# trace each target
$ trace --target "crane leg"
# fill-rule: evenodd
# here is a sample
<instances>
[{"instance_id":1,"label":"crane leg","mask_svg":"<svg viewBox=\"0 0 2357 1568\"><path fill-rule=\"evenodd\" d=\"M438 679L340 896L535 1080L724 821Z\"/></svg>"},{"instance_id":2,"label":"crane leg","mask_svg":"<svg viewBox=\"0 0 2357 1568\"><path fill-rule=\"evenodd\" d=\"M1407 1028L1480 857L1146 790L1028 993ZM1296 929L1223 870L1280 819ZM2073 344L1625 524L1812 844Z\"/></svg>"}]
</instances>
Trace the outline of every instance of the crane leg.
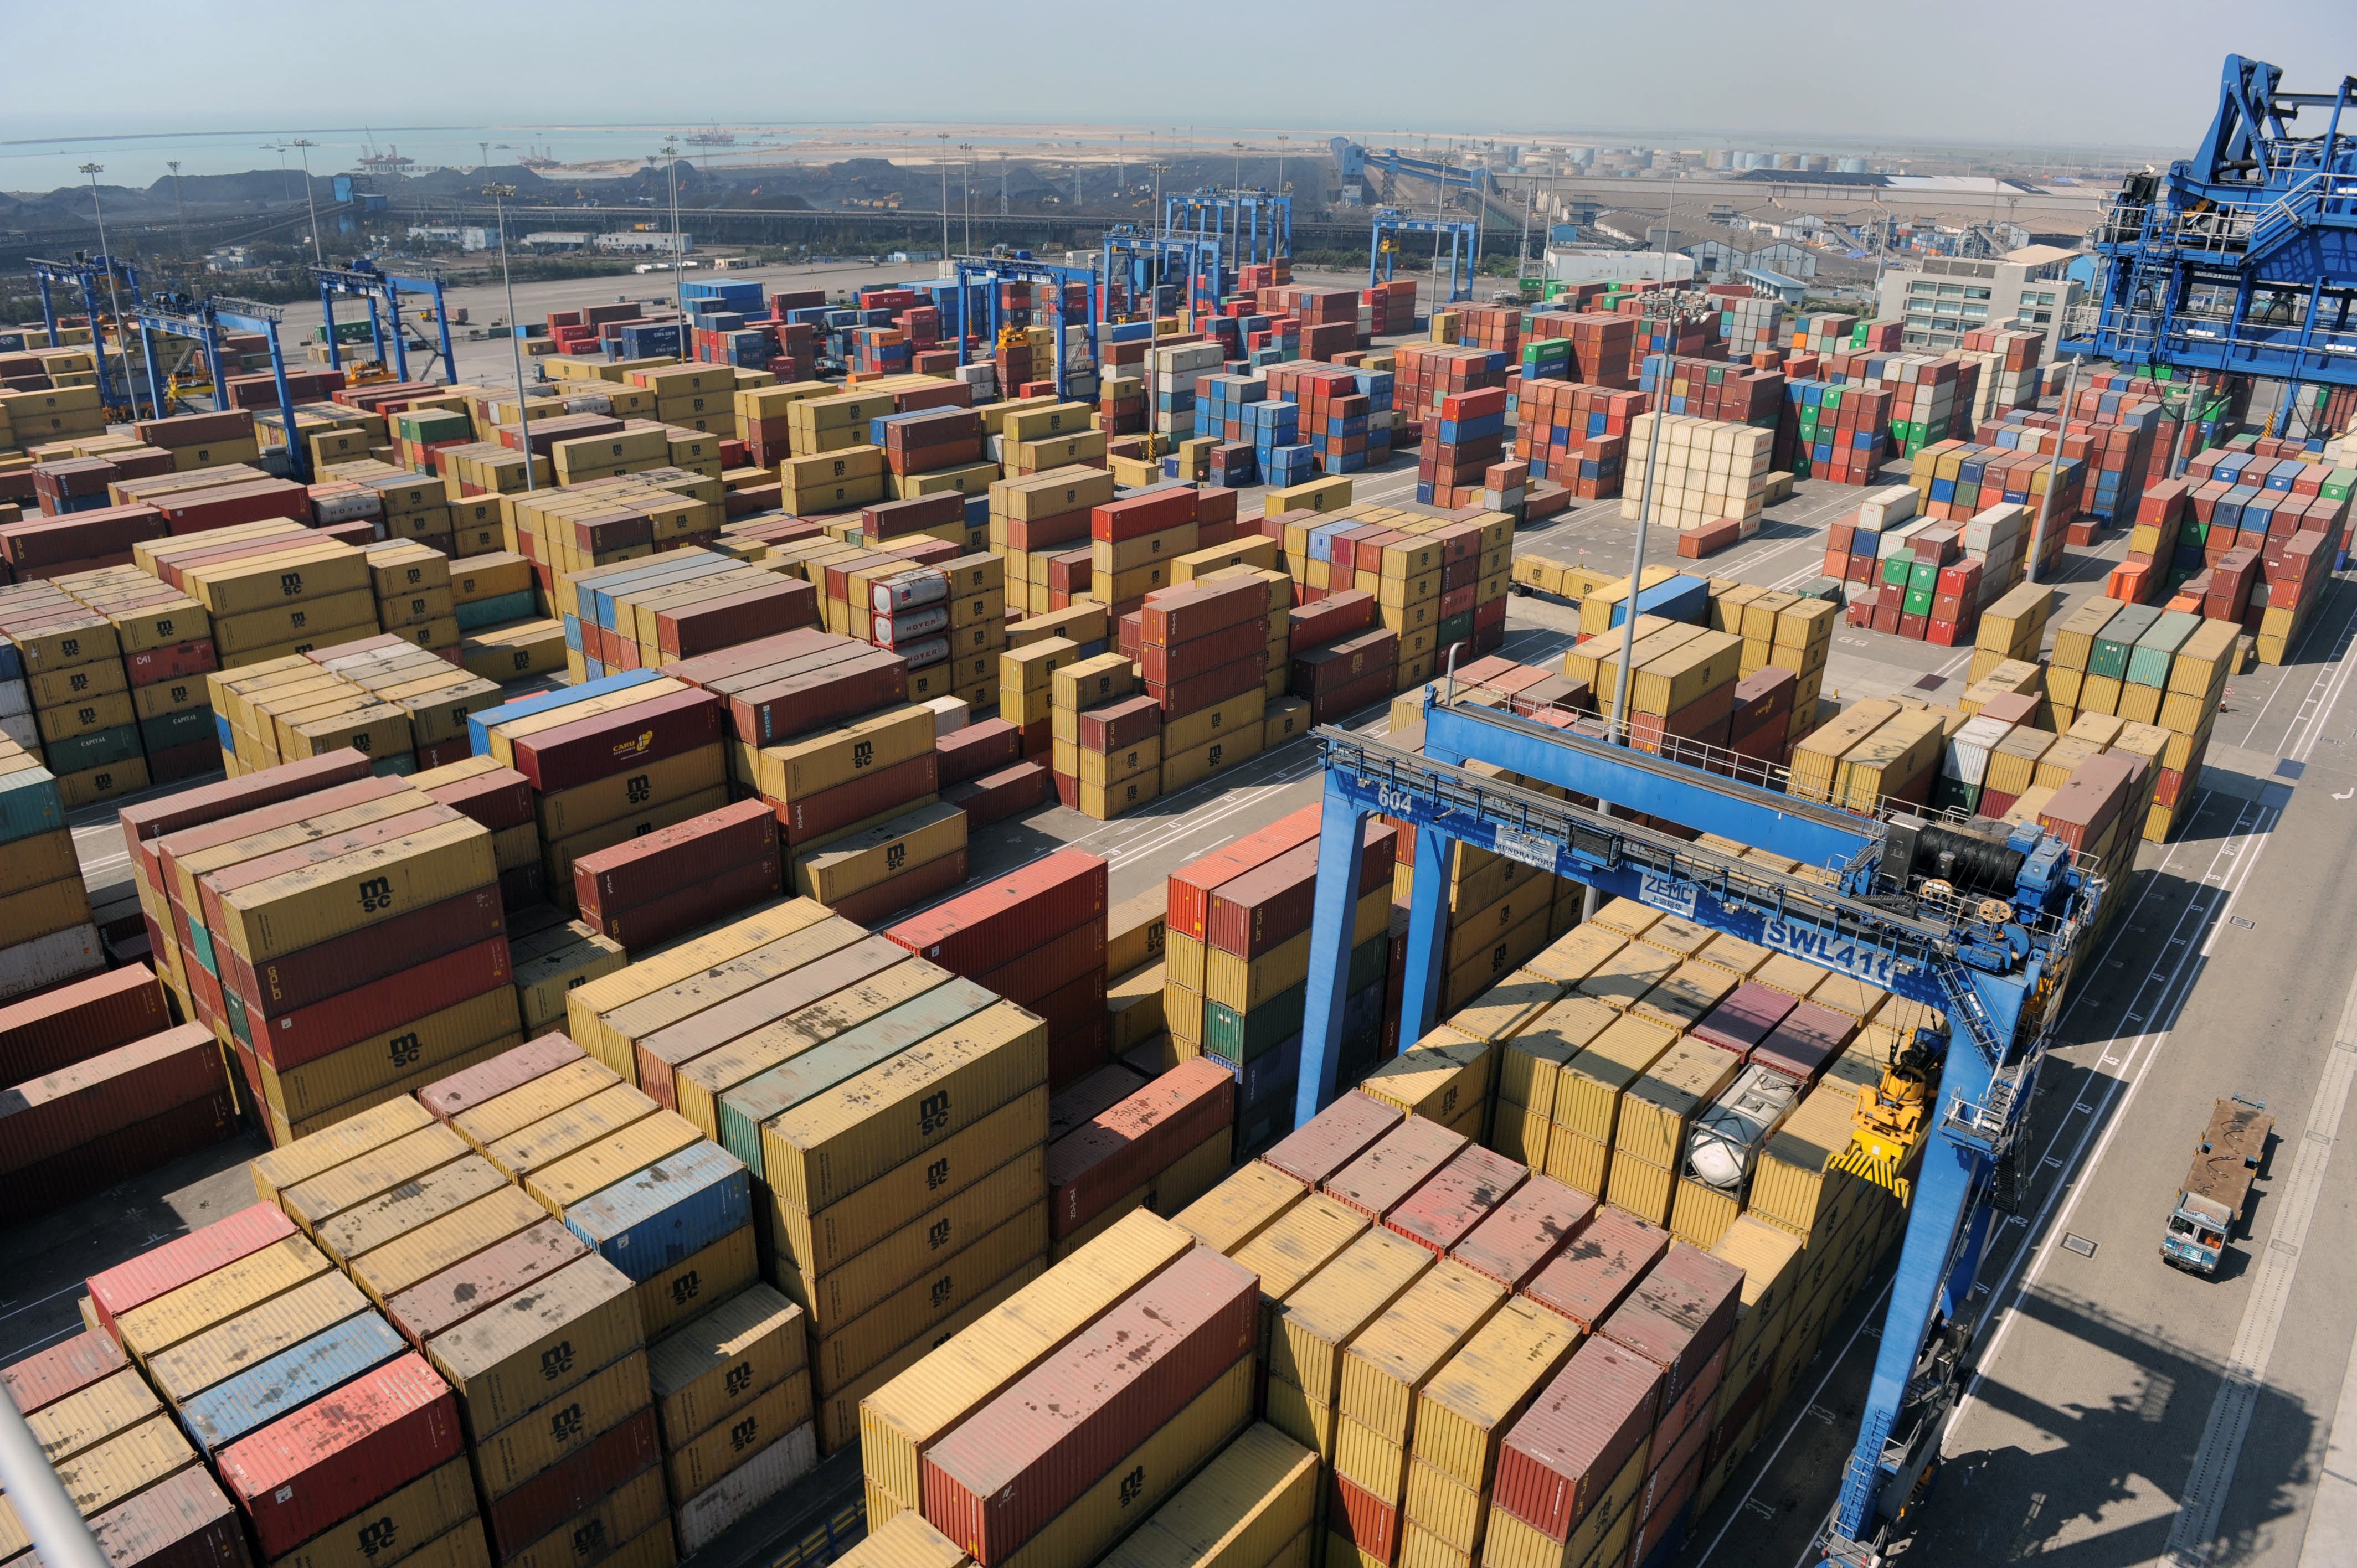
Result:
<instances>
[{"instance_id":1,"label":"crane leg","mask_svg":"<svg viewBox=\"0 0 2357 1568\"><path fill-rule=\"evenodd\" d=\"M1299 1077L1297 1084L1295 1126L1305 1123L1335 1097L1341 1029L1349 973L1350 942L1360 890L1358 886L1363 824L1367 815L1343 791L1339 775L1328 772L1323 803Z\"/></svg>"}]
</instances>

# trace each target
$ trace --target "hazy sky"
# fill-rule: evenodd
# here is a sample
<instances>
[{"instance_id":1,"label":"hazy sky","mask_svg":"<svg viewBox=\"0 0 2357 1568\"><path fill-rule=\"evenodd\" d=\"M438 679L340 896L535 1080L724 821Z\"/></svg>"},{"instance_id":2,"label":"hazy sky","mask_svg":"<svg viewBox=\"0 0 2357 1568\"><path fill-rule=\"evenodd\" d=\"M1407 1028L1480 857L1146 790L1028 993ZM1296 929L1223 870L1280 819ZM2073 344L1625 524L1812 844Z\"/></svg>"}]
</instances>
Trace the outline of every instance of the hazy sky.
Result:
<instances>
[{"instance_id":1,"label":"hazy sky","mask_svg":"<svg viewBox=\"0 0 2357 1568\"><path fill-rule=\"evenodd\" d=\"M1678 132L1719 137L2190 148L2212 114L2222 56L2231 50L2285 65L2291 87L2322 91L2357 65L2357 0L1709 0L1398 3L1394 0L1190 0L1151 12L1116 0L891 0L890 5L773 3L459 5L417 0L390 7L188 0L116 7L101 22L52 0L0 0L0 51L10 62L0 113L1 184L25 188L24 144L186 131L293 134L321 128L547 124L780 124L850 121L1126 124L1490 133ZM268 164L228 136L220 150L231 168Z\"/></svg>"}]
</instances>

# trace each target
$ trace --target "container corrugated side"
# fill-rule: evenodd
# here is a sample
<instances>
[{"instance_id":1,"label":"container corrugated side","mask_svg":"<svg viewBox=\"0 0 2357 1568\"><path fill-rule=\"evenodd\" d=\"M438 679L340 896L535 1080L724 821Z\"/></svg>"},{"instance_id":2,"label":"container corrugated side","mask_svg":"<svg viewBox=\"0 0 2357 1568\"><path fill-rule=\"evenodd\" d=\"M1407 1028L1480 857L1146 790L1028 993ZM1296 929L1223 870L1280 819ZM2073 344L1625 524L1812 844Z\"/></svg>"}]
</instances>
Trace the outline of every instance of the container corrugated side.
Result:
<instances>
[{"instance_id":1,"label":"container corrugated side","mask_svg":"<svg viewBox=\"0 0 2357 1568\"><path fill-rule=\"evenodd\" d=\"M116 1433L128 1430L163 1409L154 1392L136 1372L126 1368L29 1416L27 1422L46 1459L52 1464L81 1452Z\"/></svg>"},{"instance_id":2,"label":"container corrugated side","mask_svg":"<svg viewBox=\"0 0 2357 1568\"><path fill-rule=\"evenodd\" d=\"M927 1041L785 1112L762 1128L765 1177L780 1198L807 1209L828 1206L1048 1079L1048 1025L1011 1004L1001 1002L940 1040Z\"/></svg>"},{"instance_id":3,"label":"container corrugated side","mask_svg":"<svg viewBox=\"0 0 2357 1568\"><path fill-rule=\"evenodd\" d=\"M683 1503L705 1491L775 1442L801 1430L812 1430L812 1391L808 1377L791 1377L770 1387L732 1413L728 1420L679 1444L666 1445L664 1463L673 1498Z\"/></svg>"},{"instance_id":4,"label":"container corrugated side","mask_svg":"<svg viewBox=\"0 0 2357 1568\"><path fill-rule=\"evenodd\" d=\"M1034 948L1104 914L1107 908L1107 862L1080 851L1063 849L905 920L883 934L919 955L960 973L979 974L1004 967Z\"/></svg>"},{"instance_id":5,"label":"container corrugated side","mask_svg":"<svg viewBox=\"0 0 2357 1568\"><path fill-rule=\"evenodd\" d=\"M374 1313L360 1313L266 1359L188 1401L178 1411L184 1429L209 1453L216 1453L272 1421L298 1409L406 1352L405 1344L383 1319Z\"/></svg>"},{"instance_id":6,"label":"container corrugated side","mask_svg":"<svg viewBox=\"0 0 2357 1568\"><path fill-rule=\"evenodd\" d=\"M1312 1406L1331 1407L1335 1400L1342 1354L1362 1331L1380 1318L1435 1264L1431 1252L1385 1230L1369 1229L1292 1294L1274 1316L1266 1350L1270 1375L1298 1388Z\"/></svg>"},{"instance_id":7,"label":"container corrugated side","mask_svg":"<svg viewBox=\"0 0 2357 1568\"><path fill-rule=\"evenodd\" d=\"M1230 1261L1199 1249L1160 1274L937 1443L922 1462L925 1512L970 1552L988 1561L1002 1560L1088 1489L1117 1455L1131 1450L1254 1347L1258 1283Z\"/></svg>"},{"instance_id":8,"label":"container corrugated side","mask_svg":"<svg viewBox=\"0 0 2357 1568\"><path fill-rule=\"evenodd\" d=\"M1487 1490L1493 1477L1499 1446L1511 1425L1552 1380L1581 1338L1580 1331L1562 1318L1527 1301L1509 1300L1426 1384L1418 1395L1411 1451L1415 1459L1478 1495Z\"/></svg>"},{"instance_id":9,"label":"container corrugated side","mask_svg":"<svg viewBox=\"0 0 2357 1568\"><path fill-rule=\"evenodd\" d=\"M630 1554L646 1536L670 1537L668 1497L660 1466L649 1466L571 1518L561 1521L545 1535L502 1558L503 1568L570 1568L586 1561L624 1568Z\"/></svg>"},{"instance_id":10,"label":"container corrugated side","mask_svg":"<svg viewBox=\"0 0 2357 1568\"><path fill-rule=\"evenodd\" d=\"M642 1282L711 1245L726 1233L751 1225L749 1174L734 1157L716 1145L698 1141L569 1207L563 1217L568 1228L633 1282Z\"/></svg>"},{"instance_id":11,"label":"container corrugated side","mask_svg":"<svg viewBox=\"0 0 2357 1568\"><path fill-rule=\"evenodd\" d=\"M339 1260L350 1262L412 1233L510 1186L504 1175L487 1160L469 1155L348 1209L317 1226L315 1234L321 1248Z\"/></svg>"},{"instance_id":12,"label":"container corrugated side","mask_svg":"<svg viewBox=\"0 0 2357 1568\"><path fill-rule=\"evenodd\" d=\"M666 1446L673 1448L725 1420L734 1410L807 1367L807 1335L802 1310L768 1284L755 1284L655 1343L651 1351L650 1382Z\"/></svg>"},{"instance_id":13,"label":"container corrugated side","mask_svg":"<svg viewBox=\"0 0 2357 1568\"><path fill-rule=\"evenodd\" d=\"M488 1062L450 1076L419 1090L417 1101L438 1120L447 1123L464 1113L571 1063L585 1059L582 1050L562 1033L550 1033Z\"/></svg>"},{"instance_id":14,"label":"container corrugated side","mask_svg":"<svg viewBox=\"0 0 2357 1568\"><path fill-rule=\"evenodd\" d=\"M178 1404L259 1363L367 1309L368 1301L347 1276L330 1272L147 1359L145 1372L166 1397Z\"/></svg>"},{"instance_id":15,"label":"container corrugated side","mask_svg":"<svg viewBox=\"0 0 2357 1568\"><path fill-rule=\"evenodd\" d=\"M426 1353L448 1383L471 1432L479 1434L496 1430L641 1345L642 1336L630 1281L601 1258L584 1258L427 1342Z\"/></svg>"},{"instance_id":16,"label":"container corrugated side","mask_svg":"<svg viewBox=\"0 0 2357 1568\"><path fill-rule=\"evenodd\" d=\"M335 1126L256 1157L249 1166L258 1195L265 1204L275 1200L281 1193L385 1145L434 1124L432 1117L414 1101L404 1096L347 1120Z\"/></svg>"},{"instance_id":17,"label":"container corrugated side","mask_svg":"<svg viewBox=\"0 0 2357 1568\"><path fill-rule=\"evenodd\" d=\"M248 1568L250 1555L235 1508L212 1476L199 1466L190 1466L90 1519L90 1525L102 1552L119 1568Z\"/></svg>"},{"instance_id":18,"label":"container corrugated side","mask_svg":"<svg viewBox=\"0 0 2357 1568\"><path fill-rule=\"evenodd\" d=\"M284 1212L265 1203L248 1208L202 1229L156 1248L88 1280L88 1290L100 1324L114 1334L120 1316L293 1234L294 1227Z\"/></svg>"},{"instance_id":19,"label":"container corrugated side","mask_svg":"<svg viewBox=\"0 0 2357 1568\"><path fill-rule=\"evenodd\" d=\"M541 1222L546 1215L529 1197L511 1187L503 1187L464 1207L432 1220L357 1258L349 1266L355 1280L381 1305L404 1291Z\"/></svg>"},{"instance_id":20,"label":"container corrugated side","mask_svg":"<svg viewBox=\"0 0 2357 1568\"><path fill-rule=\"evenodd\" d=\"M477 1516L477 1499L468 1464L461 1457L440 1465L270 1564L270 1568L370 1568L382 1560L403 1561Z\"/></svg>"},{"instance_id":21,"label":"container corrugated side","mask_svg":"<svg viewBox=\"0 0 2357 1568\"><path fill-rule=\"evenodd\" d=\"M1660 1373L1656 1367L1607 1341L1591 1337L1580 1345L1564 1368L1510 1431L1499 1460L1494 1496L1496 1506L1555 1541L1565 1541L1609 1487L1618 1491L1623 1466L1634 1465L1642 1477L1642 1453L1657 1411Z\"/></svg>"},{"instance_id":22,"label":"container corrugated side","mask_svg":"<svg viewBox=\"0 0 2357 1568\"><path fill-rule=\"evenodd\" d=\"M481 1435L470 1448L479 1481L487 1498L499 1498L592 1444L595 1440L650 1407L645 1352L636 1348L496 1432Z\"/></svg>"},{"instance_id":23,"label":"container corrugated side","mask_svg":"<svg viewBox=\"0 0 2357 1568\"><path fill-rule=\"evenodd\" d=\"M806 1421L760 1448L714 1484L680 1504L673 1521L681 1553L693 1554L809 1472L816 1461L815 1423Z\"/></svg>"},{"instance_id":24,"label":"container corrugated side","mask_svg":"<svg viewBox=\"0 0 2357 1568\"><path fill-rule=\"evenodd\" d=\"M1400 1110L1351 1090L1339 1098L1309 1122L1297 1128L1261 1155L1263 1162L1312 1188L1321 1187L1333 1175L1361 1156L1404 1119Z\"/></svg>"},{"instance_id":25,"label":"container corrugated side","mask_svg":"<svg viewBox=\"0 0 2357 1568\"><path fill-rule=\"evenodd\" d=\"M69 1497L85 1518L198 1461L198 1455L168 1413L157 1413L143 1423L52 1465Z\"/></svg>"},{"instance_id":26,"label":"container corrugated side","mask_svg":"<svg viewBox=\"0 0 2357 1568\"><path fill-rule=\"evenodd\" d=\"M1222 1253L1232 1255L1281 1217L1310 1191L1301 1181L1263 1163L1255 1162L1234 1170L1213 1189L1173 1216L1173 1222Z\"/></svg>"},{"instance_id":27,"label":"container corrugated side","mask_svg":"<svg viewBox=\"0 0 2357 1568\"><path fill-rule=\"evenodd\" d=\"M1048 1251L1046 1204L1043 1200L938 1264L844 1329L813 1344L813 1383L822 1399L837 1393L892 1357L893 1353L943 1331L936 1326L952 1322L965 1306L989 1294L999 1282L1034 1263Z\"/></svg>"},{"instance_id":28,"label":"container corrugated side","mask_svg":"<svg viewBox=\"0 0 2357 1568\"><path fill-rule=\"evenodd\" d=\"M586 1058L571 1060L451 1116L447 1123L487 1155L494 1145L519 1134L535 1123L622 1084L619 1075L599 1062ZM494 1060L504 1060L517 1053L510 1052Z\"/></svg>"},{"instance_id":29,"label":"container corrugated side","mask_svg":"<svg viewBox=\"0 0 2357 1568\"><path fill-rule=\"evenodd\" d=\"M907 1507L919 1503L921 1455L939 1437L1020 1378L1119 1301L1190 1251L1193 1239L1172 1224L1143 1211L1129 1215L1060 1263L1050 1280L1036 1283L871 1395L860 1410L860 1433L865 1469Z\"/></svg>"},{"instance_id":30,"label":"container corrugated side","mask_svg":"<svg viewBox=\"0 0 2357 1568\"><path fill-rule=\"evenodd\" d=\"M646 1408L557 1465L541 1472L491 1503L484 1517L494 1554L503 1559L547 1533L564 1520L592 1507L599 1498L658 1463L659 1450L652 1408Z\"/></svg>"},{"instance_id":31,"label":"container corrugated side","mask_svg":"<svg viewBox=\"0 0 2357 1568\"><path fill-rule=\"evenodd\" d=\"M899 1229L826 1273L810 1275L780 1261L772 1277L809 1309L814 1335L828 1336L931 1266L934 1260L982 1235L1048 1196L1045 1147L1035 1144L942 1201L909 1218Z\"/></svg>"},{"instance_id":32,"label":"container corrugated side","mask_svg":"<svg viewBox=\"0 0 2357 1568\"><path fill-rule=\"evenodd\" d=\"M128 1363L121 1346L110 1336L88 1330L26 1357L0 1369L0 1380L21 1413L27 1415L123 1369Z\"/></svg>"},{"instance_id":33,"label":"container corrugated side","mask_svg":"<svg viewBox=\"0 0 2357 1568\"><path fill-rule=\"evenodd\" d=\"M756 1195L756 1205L766 1205L770 1240L780 1264L816 1276L841 1266L930 1207L947 1200L999 1167L1008 1152L1036 1146L1043 1141L1049 1122L1050 1099L1043 1083L814 1215L776 1200L765 1190Z\"/></svg>"},{"instance_id":34,"label":"container corrugated side","mask_svg":"<svg viewBox=\"0 0 2357 1568\"><path fill-rule=\"evenodd\" d=\"M1451 1258L1515 1291L1524 1288L1558 1252L1570 1244L1598 1209L1595 1198L1535 1173L1493 1212L1448 1251Z\"/></svg>"},{"instance_id":35,"label":"container corrugated side","mask_svg":"<svg viewBox=\"0 0 2357 1568\"><path fill-rule=\"evenodd\" d=\"M1264 1422L1249 1427L1139 1526L1137 1532L1103 1560L1103 1568L1156 1568L1164 1563L1192 1563L1218 1568L1273 1563L1288 1541L1304 1533L1314 1520L1318 1493L1318 1455Z\"/></svg>"},{"instance_id":36,"label":"container corrugated side","mask_svg":"<svg viewBox=\"0 0 2357 1568\"><path fill-rule=\"evenodd\" d=\"M217 1460L223 1482L239 1500L265 1554L275 1558L384 1495L457 1455L461 1434L449 1387L415 1355L406 1355L274 1423L224 1450Z\"/></svg>"},{"instance_id":37,"label":"container corrugated side","mask_svg":"<svg viewBox=\"0 0 2357 1568\"><path fill-rule=\"evenodd\" d=\"M1410 1439L1416 1396L1426 1381L1485 1325L1507 1297L1494 1282L1443 1260L1402 1294L1380 1318L1360 1334L1342 1357L1336 1407L1345 1421L1359 1424L1404 1457ZM1364 1477L1355 1477L1381 1496L1398 1497L1397 1485L1379 1490ZM1349 1442L1347 1429L1338 1442L1337 1466L1342 1464L1341 1444Z\"/></svg>"},{"instance_id":38,"label":"container corrugated side","mask_svg":"<svg viewBox=\"0 0 2357 1568\"><path fill-rule=\"evenodd\" d=\"M439 1167L468 1156L473 1153L457 1134L427 1117L422 1129L369 1152L296 1186L280 1188L279 1202L306 1230L314 1230L327 1219Z\"/></svg>"},{"instance_id":39,"label":"container corrugated side","mask_svg":"<svg viewBox=\"0 0 2357 1568\"><path fill-rule=\"evenodd\" d=\"M1235 1118L1235 1079L1215 1062L1199 1058L1182 1063L1060 1140L1050 1148L1048 1173L1055 1196L1055 1233L1060 1240L1090 1221L1118 1196L1164 1170Z\"/></svg>"},{"instance_id":40,"label":"container corrugated side","mask_svg":"<svg viewBox=\"0 0 2357 1568\"><path fill-rule=\"evenodd\" d=\"M531 1227L390 1298L384 1305L389 1318L416 1345L495 1305L588 1253L588 1248L554 1219L544 1217Z\"/></svg>"},{"instance_id":41,"label":"container corrugated side","mask_svg":"<svg viewBox=\"0 0 2357 1568\"><path fill-rule=\"evenodd\" d=\"M1113 1459L1094 1483L1012 1553L992 1560L1011 1568L1057 1568L1060 1564L1094 1562L1135 1525L1162 1505L1172 1490L1252 1422L1252 1360L1248 1355L1239 1359L1190 1402L1127 1452Z\"/></svg>"},{"instance_id":42,"label":"container corrugated side","mask_svg":"<svg viewBox=\"0 0 2357 1568\"><path fill-rule=\"evenodd\" d=\"M870 1530L866 1539L841 1561L846 1568L964 1568L973 1561L963 1551L912 1510L905 1510Z\"/></svg>"},{"instance_id":43,"label":"container corrugated side","mask_svg":"<svg viewBox=\"0 0 2357 1568\"><path fill-rule=\"evenodd\" d=\"M167 1348L312 1281L331 1269L327 1256L301 1236L288 1236L117 1317L117 1337L135 1358L145 1361Z\"/></svg>"}]
</instances>

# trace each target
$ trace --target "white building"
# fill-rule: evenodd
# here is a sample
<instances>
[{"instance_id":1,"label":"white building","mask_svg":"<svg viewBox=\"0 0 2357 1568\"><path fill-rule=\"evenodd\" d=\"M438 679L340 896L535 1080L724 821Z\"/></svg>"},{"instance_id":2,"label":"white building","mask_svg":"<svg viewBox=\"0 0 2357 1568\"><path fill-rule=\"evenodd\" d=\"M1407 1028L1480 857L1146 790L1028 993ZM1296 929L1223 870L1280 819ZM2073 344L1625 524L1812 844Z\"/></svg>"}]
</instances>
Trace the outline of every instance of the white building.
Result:
<instances>
[{"instance_id":1,"label":"white building","mask_svg":"<svg viewBox=\"0 0 2357 1568\"><path fill-rule=\"evenodd\" d=\"M1902 344L1906 349L1937 350L1957 348L1964 332L1986 327L2018 325L2045 333L2048 357L2053 356L2067 312L2082 297L2083 286L2064 274L2079 252L2056 246L2033 245L2010 252L1999 261L1928 257L1918 271L1886 272L1880 281L1876 312L1881 319L1903 318Z\"/></svg>"},{"instance_id":2,"label":"white building","mask_svg":"<svg viewBox=\"0 0 2357 1568\"><path fill-rule=\"evenodd\" d=\"M540 252L556 252L587 249L594 242L596 236L592 231L544 231L524 233L519 242L526 250Z\"/></svg>"},{"instance_id":3,"label":"white building","mask_svg":"<svg viewBox=\"0 0 2357 1568\"><path fill-rule=\"evenodd\" d=\"M669 231L628 231L597 233L595 240L596 249L606 252L670 254L675 250L683 255L693 252L693 236L685 233L675 236Z\"/></svg>"},{"instance_id":4,"label":"white building","mask_svg":"<svg viewBox=\"0 0 2357 1568\"><path fill-rule=\"evenodd\" d=\"M433 225L410 225L407 231L408 238L436 243L456 244L465 252L476 252L490 249L493 242L491 230L478 226Z\"/></svg>"},{"instance_id":5,"label":"white building","mask_svg":"<svg viewBox=\"0 0 2357 1568\"><path fill-rule=\"evenodd\" d=\"M1546 277L1564 282L1589 282L1625 279L1662 279L1673 282L1691 281L1695 274L1695 258L1674 251L1665 256L1658 251L1606 250L1550 244L1544 252Z\"/></svg>"}]
</instances>

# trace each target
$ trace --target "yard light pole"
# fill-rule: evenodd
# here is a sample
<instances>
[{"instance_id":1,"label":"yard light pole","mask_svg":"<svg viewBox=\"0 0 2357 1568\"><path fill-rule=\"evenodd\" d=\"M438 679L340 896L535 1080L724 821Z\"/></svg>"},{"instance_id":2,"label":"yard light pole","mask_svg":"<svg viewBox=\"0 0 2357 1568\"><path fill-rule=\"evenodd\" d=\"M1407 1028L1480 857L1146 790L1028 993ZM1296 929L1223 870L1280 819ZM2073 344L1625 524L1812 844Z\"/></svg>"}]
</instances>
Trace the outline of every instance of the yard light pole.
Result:
<instances>
[{"instance_id":1,"label":"yard light pole","mask_svg":"<svg viewBox=\"0 0 2357 1568\"><path fill-rule=\"evenodd\" d=\"M315 255L315 263L325 264L320 242L315 197L312 188L312 177L307 160L307 150L317 145L307 138L298 138L288 145L301 153L303 171L306 177L306 195L309 211L312 244Z\"/></svg>"},{"instance_id":2,"label":"yard light pole","mask_svg":"<svg viewBox=\"0 0 2357 1568\"><path fill-rule=\"evenodd\" d=\"M517 193L514 186L493 184L485 188L494 199L500 239L500 253L515 378L520 435L526 460L526 490L536 489L530 437L528 403L521 344L521 324L516 315L504 222L503 199Z\"/></svg>"}]
</instances>

